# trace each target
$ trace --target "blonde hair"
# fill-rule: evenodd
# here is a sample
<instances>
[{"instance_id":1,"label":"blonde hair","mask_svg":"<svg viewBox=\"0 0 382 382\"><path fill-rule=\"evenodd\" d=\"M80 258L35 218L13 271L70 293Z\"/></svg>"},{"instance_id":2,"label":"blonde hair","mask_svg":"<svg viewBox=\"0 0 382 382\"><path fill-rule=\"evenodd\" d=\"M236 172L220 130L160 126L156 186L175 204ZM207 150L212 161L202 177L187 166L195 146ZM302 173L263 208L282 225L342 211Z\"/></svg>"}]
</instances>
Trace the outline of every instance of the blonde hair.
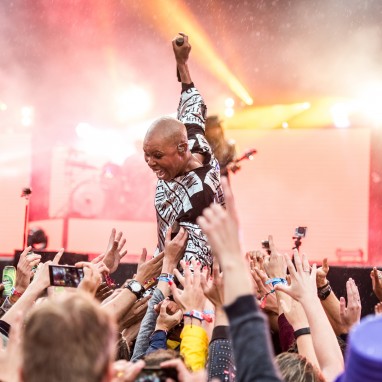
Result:
<instances>
[{"instance_id":1,"label":"blonde hair","mask_svg":"<svg viewBox=\"0 0 382 382\"><path fill-rule=\"evenodd\" d=\"M326 382L320 371L317 367L316 367L304 357L296 353L289 353L285 352L280 354L275 358L277 363L283 379L286 382Z\"/></svg>"},{"instance_id":2,"label":"blonde hair","mask_svg":"<svg viewBox=\"0 0 382 382\"><path fill-rule=\"evenodd\" d=\"M115 354L116 327L112 319L105 311L101 310L98 304L91 296L83 293L68 294L64 292L62 296L47 299L34 309L27 320L24 332L22 373L24 382L85 382L89 381L96 382L101 381L107 373L109 365L113 361Z\"/></svg>"}]
</instances>

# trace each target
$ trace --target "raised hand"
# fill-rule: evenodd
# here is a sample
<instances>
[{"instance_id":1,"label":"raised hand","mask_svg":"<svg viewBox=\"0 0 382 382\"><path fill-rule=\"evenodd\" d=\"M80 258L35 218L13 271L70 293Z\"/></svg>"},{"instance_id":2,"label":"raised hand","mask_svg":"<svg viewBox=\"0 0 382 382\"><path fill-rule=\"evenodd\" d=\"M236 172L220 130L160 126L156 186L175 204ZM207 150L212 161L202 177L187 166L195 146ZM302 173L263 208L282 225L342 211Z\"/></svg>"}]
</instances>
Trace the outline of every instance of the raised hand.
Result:
<instances>
[{"instance_id":1,"label":"raised hand","mask_svg":"<svg viewBox=\"0 0 382 382\"><path fill-rule=\"evenodd\" d=\"M161 253L157 256L147 261L146 262L147 255L147 251L144 247L138 264L137 273L134 279L139 282L143 285L146 281L158 277L161 271L163 263L164 253Z\"/></svg>"},{"instance_id":2,"label":"raised hand","mask_svg":"<svg viewBox=\"0 0 382 382\"><path fill-rule=\"evenodd\" d=\"M172 232L171 227L167 230L165 241L164 258L163 262L165 268L167 269L163 271L167 273L172 273L174 268L178 265L184 254L184 251L186 247L188 237L188 233L182 226L176 236L171 240L171 234Z\"/></svg>"},{"instance_id":3,"label":"raised hand","mask_svg":"<svg viewBox=\"0 0 382 382\"><path fill-rule=\"evenodd\" d=\"M44 263L40 263L36 271L33 279L30 285L32 287L42 292L42 291L50 286L49 265L58 265L61 258L64 252L64 251L63 247L55 256L53 260L52 261L48 261Z\"/></svg>"},{"instance_id":4,"label":"raised hand","mask_svg":"<svg viewBox=\"0 0 382 382\"><path fill-rule=\"evenodd\" d=\"M377 269L375 266L371 272L370 276L372 280L372 285L373 291L381 303L382 301L382 271L377 270Z\"/></svg>"},{"instance_id":5,"label":"raised hand","mask_svg":"<svg viewBox=\"0 0 382 382\"><path fill-rule=\"evenodd\" d=\"M204 294L212 303L216 308L221 308L224 303L224 287L223 272L220 272L219 265L216 257L213 262L212 273L212 277L208 281L207 276L206 272L201 274L201 286Z\"/></svg>"},{"instance_id":6,"label":"raised hand","mask_svg":"<svg viewBox=\"0 0 382 382\"><path fill-rule=\"evenodd\" d=\"M162 302L162 303L160 307L160 311L159 315L157 319L155 330L163 330L167 332L180 323L183 317L183 313L181 309L180 310L178 306L178 310L172 314L171 315L168 311L168 307L171 302L171 301L167 299Z\"/></svg>"},{"instance_id":7,"label":"raised hand","mask_svg":"<svg viewBox=\"0 0 382 382\"><path fill-rule=\"evenodd\" d=\"M375 314L378 315L382 314L382 303L380 302L381 303L377 303L375 306L374 311L375 309Z\"/></svg>"},{"instance_id":8,"label":"raised hand","mask_svg":"<svg viewBox=\"0 0 382 382\"><path fill-rule=\"evenodd\" d=\"M327 277L329 270L328 258L324 258L322 262L322 266L317 269L316 279L317 287L319 288L325 286L328 282Z\"/></svg>"},{"instance_id":9,"label":"raised hand","mask_svg":"<svg viewBox=\"0 0 382 382\"><path fill-rule=\"evenodd\" d=\"M310 265L307 257L304 253L301 258L298 251L294 249L294 256L295 266L292 262L288 255L284 255L290 275L291 285L286 285L278 284L275 286L275 290L285 292L293 298L300 302L303 300L308 301L313 298L317 298L316 275L317 271L315 263L310 271Z\"/></svg>"},{"instance_id":10,"label":"raised hand","mask_svg":"<svg viewBox=\"0 0 382 382\"><path fill-rule=\"evenodd\" d=\"M285 279L286 273L287 268L284 256L279 253L278 252L275 246L272 235L269 235L268 239L269 243L269 247L271 254L265 258L264 267L266 272L270 278L281 278Z\"/></svg>"},{"instance_id":11,"label":"raised hand","mask_svg":"<svg viewBox=\"0 0 382 382\"><path fill-rule=\"evenodd\" d=\"M99 256L111 273L115 272L119 265L121 259L127 254L127 250L123 250L123 248L126 243L126 239L121 237L124 235L120 231L117 235L115 228L113 228L110 235L109 240L106 251L101 255Z\"/></svg>"},{"instance_id":12,"label":"raised hand","mask_svg":"<svg viewBox=\"0 0 382 382\"><path fill-rule=\"evenodd\" d=\"M34 254L27 255L33 248L29 246L30 247L25 248L21 254L17 265L16 278L15 288L18 293L24 293L30 283L31 278L34 276L32 271L33 267L37 267L41 259L41 255L32 253Z\"/></svg>"},{"instance_id":13,"label":"raised hand","mask_svg":"<svg viewBox=\"0 0 382 382\"><path fill-rule=\"evenodd\" d=\"M279 309L276 296L272 288L272 284L265 284L269 280L266 273L262 270L257 267L253 267L251 270L251 274L256 285L257 291L257 296L260 300L260 306L264 311L273 312L277 314L279 313Z\"/></svg>"},{"instance_id":14,"label":"raised hand","mask_svg":"<svg viewBox=\"0 0 382 382\"><path fill-rule=\"evenodd\" d=\"M173 50L175 55L176 60L178 64L186 64L188 60L191 49L191 45L190 45L188 40L188 36L181 32L179 34L183 39L183 44L180 46L176 44L176 40L180 37L179 36L175 37L172 41Z\"/></svg>"},{"instance_id":15,"label":"raised hand","mask_svg":"<svg viewBox=\"0 0 382 382\"><path fill-rule=\"evenodd\" d=\"M174 283L169 282L171 291L173 295L175 302L177 303L184 313L192 310L203 311L206 299L201 286L201 276L200 265L193 259L191 262L194 273L191 272L190 265L183 262L182 263L184 271L184 287L183 291L179 291L176 287Z\"/></svg>"},{"instance_id":16,"label":"raised hand","mask_svg":"<svg viewBox=\"0 0 382 382\"><path fill-rule=\"evenodd\" d=\"M349 278L350 279L346 282L347 298L347 305L344 297L340 297L340 316L341 324L344 328L347 333L355 324L359 323L361 316L361 304L359 291L353 279Z\"/></svg>"},{"instance_id":17,"label":"raised hand","mask_svg":"<svg viewBox=\"0 0 382 382\"><path fill-rule=\"evenodd\" d=\"M83 267L84 277L78 286L78 290L86 291L95 297L96 292L102 281L102 277L96 265L88 262L81 262L74 265L79 268Z\"/></svg>"}]
</instances>

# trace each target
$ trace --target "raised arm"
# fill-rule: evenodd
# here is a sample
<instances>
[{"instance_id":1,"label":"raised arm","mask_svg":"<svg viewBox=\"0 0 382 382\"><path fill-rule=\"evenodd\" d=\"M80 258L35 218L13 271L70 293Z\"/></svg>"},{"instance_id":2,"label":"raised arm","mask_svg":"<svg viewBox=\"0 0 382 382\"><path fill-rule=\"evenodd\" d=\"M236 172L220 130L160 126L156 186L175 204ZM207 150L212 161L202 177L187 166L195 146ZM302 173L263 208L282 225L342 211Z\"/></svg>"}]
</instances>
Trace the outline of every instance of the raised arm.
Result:
<instances>
[{"instance_id":1,"label":"raised arm","mask_svg":"<svg viewBox=\"0 0 382 382\"><path fill-rule=\"evenodd\" d=\"M177 68L181 82L184 84L191 84L192 82L187 63L188 62L189 54L191 50L191 46L188 41L188 37L183 32L178 34L182 37L177 36L177 37L173 39L172 43L177 65Z\"/></svg>"},{"instance_id":2,"label":"raised arm","mask_svg":"<svg viewBox=\"0 0 382 382\"><path fill-rule=\"evenodd\" d=\"M237 368L236 381L259 381L263 382L282 381L273 363L268 327L264 315L258 310L253 293L253 288L249 269L241 252L238 230L238 222L232 194L227 179L223 177L222 182L226 199L226 210L218 204L214 204L204 211L203 216L198 219L198 223L206 234L213 250L219 260L224 274L230 276L224 278L224 291L225 309L229 320L234 354Z\"/></svg>"}]
</instances>

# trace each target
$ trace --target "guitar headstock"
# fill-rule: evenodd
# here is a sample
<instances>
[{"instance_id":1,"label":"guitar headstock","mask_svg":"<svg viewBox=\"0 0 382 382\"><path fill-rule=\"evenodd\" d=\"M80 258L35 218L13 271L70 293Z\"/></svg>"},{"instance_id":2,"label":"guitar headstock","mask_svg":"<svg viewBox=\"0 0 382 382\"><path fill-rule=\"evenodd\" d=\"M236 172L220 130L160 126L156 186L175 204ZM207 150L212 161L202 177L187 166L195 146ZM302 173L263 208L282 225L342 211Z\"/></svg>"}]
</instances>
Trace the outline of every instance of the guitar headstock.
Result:
<instances>
[{"instance_id":1,"label":"guitar headstock","mask_svg":"<svg viewBox=\"0 0 382 382\"><path fill-rule=\"evenodd\" d=\"M251 160L253 159L253 155L257 153L257 150L255 149L251 149L247 151L244 154L244 155L247 159Z\"/></svg>"}]
</instances>

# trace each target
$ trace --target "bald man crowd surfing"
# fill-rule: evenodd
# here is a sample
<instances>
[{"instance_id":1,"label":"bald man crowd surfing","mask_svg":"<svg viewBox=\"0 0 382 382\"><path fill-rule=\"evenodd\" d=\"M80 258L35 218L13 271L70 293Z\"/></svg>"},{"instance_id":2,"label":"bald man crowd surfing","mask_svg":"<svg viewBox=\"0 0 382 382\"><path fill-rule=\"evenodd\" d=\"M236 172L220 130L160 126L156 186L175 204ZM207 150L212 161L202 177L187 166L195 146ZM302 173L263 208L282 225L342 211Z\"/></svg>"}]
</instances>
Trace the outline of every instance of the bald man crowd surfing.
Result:
<instances>
[{"instance_id":1,"label":"bald man crowd surfing","mask_svg":"<svg viewBox=\"0 0 382 382\"><path fill-rule=\"evenodd\" d=\"M178 70L182 84L182 90L176 118L164 117L158 119L151 125L146 134L143 145L145 160L148 165L155 173L158 179L156 188L155 201L158 241L156 255L164 250L165 238L169 228L173 230L175 226L179 225L181 231L186 230L188 237L184 257L184 261L197 260L203 265L211 266L212 262L211 250L207 243L207 239L196 222L197 217L201 215L203 210L212 203L224 204L224 198L220 182L220 168L205 137L205 121L207 109L201 96L192 82L187 63L191 49L187 35L180 33L184 40L183 45L178 46L174 39L172 43Z\"/></svg>"}]
</instances>

